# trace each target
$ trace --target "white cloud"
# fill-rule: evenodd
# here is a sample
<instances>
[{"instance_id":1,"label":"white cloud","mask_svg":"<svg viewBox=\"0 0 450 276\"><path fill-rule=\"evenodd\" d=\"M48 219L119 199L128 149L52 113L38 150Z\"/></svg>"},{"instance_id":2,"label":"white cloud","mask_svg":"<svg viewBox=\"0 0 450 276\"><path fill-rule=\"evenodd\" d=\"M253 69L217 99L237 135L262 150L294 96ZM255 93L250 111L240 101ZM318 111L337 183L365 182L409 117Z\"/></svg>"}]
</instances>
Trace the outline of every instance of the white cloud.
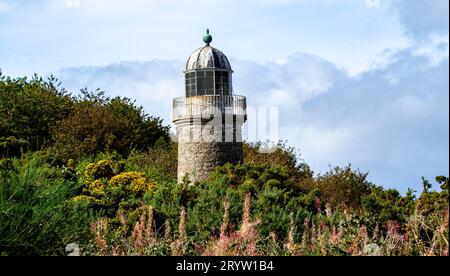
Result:
<instances>
[{"instance_id":1,"label":"white cloud","mask_svg":"<svg viewBox=\"0 0 450 276\"><path fill-rule=\"evenodd\" d=\"M397 0L396 5L399 13L400 19L406 28L408 34L415 39L425 39L435 33L445 33L448 38L449 22L449 0Z\"/></svg>"},{"instance_id":2,"label":"white cloud","mask_svg":"<svg viewBox=\"0 0 450 276\"><path fill-rule=\"evenodd\" d=\"M249 96L254 105L267 105L268 101L271 105L290 106L296 105L307 101L325 91L334 84L335 81L345 76L344 72L340 70L333 64L317 56L303 53L298 53L290 56L282 62L275 62L257 63L248 61L232 60L233 68L237 72L234 76L235 81L234 86L236 93L250 94Z\"/></svg>"},{"instance_id":3,"label":"white cloud","mask_svg":"<svg viewBox=\"0 0 450 276\"><path fill-rule=\"evenodd\" d=\"M73 92L85 87L91 90L99 88L105 91L110 95L115 96L125 96L136 100L139 105L142 105L148 114L159 116L169 123L171 114L171 102L174 97L183 95L183 87L184 83L181 71L182 65L180 62L157 60L149 62L124 62L101 67L92 66L90 67L68 68L62 70L56 73L62 82L63 86Z\"/></svg>"},{"instance_id":4,"label":"white cloud","mask_svg":"<svg viewBox=\"0 0 450 276\"><path fill-rule=\"evenodd\" d=\"M64 2L67 7L70 8L76 8L80 7L80 0L65 0Z\"/></svg>"},{"instance_id":5,"label":"white cloud","mask_svg":"<svg viewBox=\"0 0 450 276\"><path fill-rule=\"evenodd\" d=\"M214 38L213 44L235 58L261 62L286 59L294 52L306 52L320 56L354 73L363 70L375 58L375 54L387 47L401 47L406 43L393 10L383 1L380 9L368 9L362 0L331 0L325 1L307 0L279 2L224 0L211 1L207 0L191 1L161 0L58 0L27 1L1 0L12 7L6 16L0 18L0 57L2 69L12 75L18 75L56 71L60 68L89 65L104 65L124 60L183 59L188 56L191 50L202 45L201 37L206 27L210 27Z\"/></svg>"},{"instance_id":6,"label":"white cloud","mask_svg":"<svg viewBox=\"0 0 450 276\"><path fill-rule=\"evenodd\" d=\"M366 4L369 8L379 8L381 4L381 0L365 0Z\"/></svg>"}]
</instances>

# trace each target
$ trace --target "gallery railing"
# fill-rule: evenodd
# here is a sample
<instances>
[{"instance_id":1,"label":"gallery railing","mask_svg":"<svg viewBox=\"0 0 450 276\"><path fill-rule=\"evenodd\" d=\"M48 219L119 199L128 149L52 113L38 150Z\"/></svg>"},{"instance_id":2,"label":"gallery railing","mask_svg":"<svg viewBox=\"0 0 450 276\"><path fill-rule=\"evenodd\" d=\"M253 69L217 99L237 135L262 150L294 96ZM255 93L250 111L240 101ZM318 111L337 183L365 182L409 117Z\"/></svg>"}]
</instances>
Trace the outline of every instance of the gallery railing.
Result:
<instances>
[{"instance_id":1,"label":"gallery railing","mask_svg":"<svg viewBox=\"0 0 450 276\"><path fill-rule=\"evenodd\" d=\"M173 121L195 117L201 117L205 118L212 115L227 115L246 116L246 97L238 95L229 96L213 95L208 95L206 96L184 97L175 98L173 101Z\"/></svg>"}]
</instances>

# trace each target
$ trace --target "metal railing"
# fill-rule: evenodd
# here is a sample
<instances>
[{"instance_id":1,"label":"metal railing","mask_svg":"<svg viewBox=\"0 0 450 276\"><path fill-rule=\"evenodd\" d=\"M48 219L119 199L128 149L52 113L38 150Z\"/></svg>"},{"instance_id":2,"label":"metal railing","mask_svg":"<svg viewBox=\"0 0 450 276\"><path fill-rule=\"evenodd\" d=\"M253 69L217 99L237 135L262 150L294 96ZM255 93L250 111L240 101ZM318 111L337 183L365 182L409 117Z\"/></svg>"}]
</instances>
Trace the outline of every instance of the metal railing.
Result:
<instances>
[{"instance_id":1,"label":"metal railing","mask_svg":"<svg viewBox=\"0 0 450 276\"><path fill-rule=\"evenodd\" d=\"M185 97L178 97L173 100L173 121L186 118L197 117L203 117L205 118L211 115L217 115L224 114L229 115L246 116L246 97L238 95L229 96L213 95L209 95L205 96Z\"/></svg>"}]
</instances>

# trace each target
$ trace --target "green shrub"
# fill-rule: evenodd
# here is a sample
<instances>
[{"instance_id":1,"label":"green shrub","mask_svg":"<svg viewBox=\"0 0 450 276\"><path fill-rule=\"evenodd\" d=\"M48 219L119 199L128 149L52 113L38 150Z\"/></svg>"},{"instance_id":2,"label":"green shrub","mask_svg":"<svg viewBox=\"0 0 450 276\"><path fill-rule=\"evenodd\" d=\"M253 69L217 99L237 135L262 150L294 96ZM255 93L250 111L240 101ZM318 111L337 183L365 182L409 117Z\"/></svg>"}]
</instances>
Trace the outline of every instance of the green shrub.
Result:
<instances>
[{"instance_id":1,"label":"green shrub","mask_svg":"<svg viewBox=\"0 0 450 276\"><path fill-rule=\"evenodd\" d=\"M447 210L449 207L449 197L448 182L448 178L441 176L437 176L436 180L441 186L442 192L433 191L429 191L432 187L428 180L423 178L424 189L419 198L417 204L417 208L423 215L427 215L431 213Z\"/></svg>"},{"instance_id":2,"label":"green shrub","mask_svg":"<svg viewBox=\"0 0 450 276\"><path fill-rule=\"evenodd\" d=\"M257 143L244 143L243 147L244 155L244 163L249 164L276 166L287 168L291 182L297 185L302 185L302 182L306 179L312 178L313 173L309 166L300 158L300 154L296 148L287 146L285 142L280 141L280 142L270 148L268 144L259 142Z\"/></svg>"},{"instance_id":3,"label":"green shrub","mask_svg":"<svg viewBox=\"0 0 450 276\"><path fill-rule=\"evenodd\" d=\"M416 206L414 191L409 190L406 196L401 196L399 192L393 189L389 189L385 190L381 187L373 187L370 194L362 198L362 206L367 215L371 217L379 223L385 223L392 220L399 221L405 223L409 217L413 214Z\"/></svg>"},{"instance_id":4,"label":"green shrub","mask_svg":"<svg viewBox=\"0 0 450 276\"><path fill-rule=\"evenodd\" d=\"M167 143L163 141L159 141L154 147L144 151L133 150L126 159L127 170L141 171L145 172L147 176L156 181L175 180L177 179L178 156L177 147L177 143L173 142Z\"/></svg>"},{"instance_id":5,"label":"green shrub","mask_svg":"<svg viewBox=\"0 0 450 276\"><path fill-rule=\"evenodd\" d=\"M7 157L16 156L20 155L21 152L26 151L28 150L29 144L25 139L18 139L12 136L8 137L0 137L0 157Z\"/></svg>"},{"instance_id":6,"label":"green shrub","mask_svg":"<svg viewBox=\"0 0 450 276\"><path fill-rule=\"evenodd\" d=\"M78 182L65 180L60 169L52 167L45 163L39 154L25 155L20 159L0 159L0 254L13 255L60 255L64 254L65 245L71 242L79 242L86 241L90 235L88 221L95 215L82 205L74 206L65 201L75 195L79 188Z\"/></svg>"}]
</instances>

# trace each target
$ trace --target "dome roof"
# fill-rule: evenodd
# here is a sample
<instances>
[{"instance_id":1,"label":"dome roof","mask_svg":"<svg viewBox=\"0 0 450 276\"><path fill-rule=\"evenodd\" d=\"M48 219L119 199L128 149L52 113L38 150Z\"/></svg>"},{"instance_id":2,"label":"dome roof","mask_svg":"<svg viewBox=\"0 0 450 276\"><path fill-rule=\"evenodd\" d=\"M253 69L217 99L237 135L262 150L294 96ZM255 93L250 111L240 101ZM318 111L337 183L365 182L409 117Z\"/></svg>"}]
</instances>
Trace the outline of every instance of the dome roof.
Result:
<instances>
[{"instance_id":1,"label":"dome roof","mask_svg":"<svg viewBox=\"0 0 450 276\"><path fill-rule=\"evenodd\" d=\"M186 67L186 71L200 69L212 68L219 69L232 70L229 62L226 56L219 50L208 45L198 49L192 53L187 62Z\"/></svg>"},{"instance_id":2,"label":"dome roof","mask_svg":"<svg viewBox=\"0 0 450 276\"><path fill-rule=\"evenodd\" d=\"M212 68L217 69L223 69L227 70L232 71L231 66L226 56L219 50L209 45L212 40L212 36L209 34L209 30L207 30L203 40L206 44L204 47L200 48L193 52L187 61L186 68L186 72L191 70Z\"/></svg>"}]
</instances>

